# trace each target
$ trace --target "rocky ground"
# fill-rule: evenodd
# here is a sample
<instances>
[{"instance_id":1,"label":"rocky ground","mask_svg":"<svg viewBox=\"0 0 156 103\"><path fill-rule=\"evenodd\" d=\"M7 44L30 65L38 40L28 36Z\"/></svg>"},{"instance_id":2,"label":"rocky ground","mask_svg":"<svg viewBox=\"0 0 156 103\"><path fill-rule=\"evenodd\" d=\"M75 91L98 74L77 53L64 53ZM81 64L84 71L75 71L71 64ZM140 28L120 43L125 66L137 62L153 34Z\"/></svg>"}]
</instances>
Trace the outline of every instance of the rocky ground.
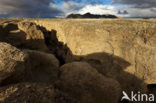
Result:
<instances>
[{"instance_id":1,"label":"rocky ground","mask_svg":"<svg viewBox=\"0 0 156 103\"><path fill-rule=\"evenodd\" d=\"M122 91L126 91L128 95L132 91L137 92L139 91L143 93L156 93L155 89L156 79L156 22L155 20L82 20L59 20L23 19L1 19L0 26L0 103L119 103L122 96Z\"/></svg>"}]
</instances>

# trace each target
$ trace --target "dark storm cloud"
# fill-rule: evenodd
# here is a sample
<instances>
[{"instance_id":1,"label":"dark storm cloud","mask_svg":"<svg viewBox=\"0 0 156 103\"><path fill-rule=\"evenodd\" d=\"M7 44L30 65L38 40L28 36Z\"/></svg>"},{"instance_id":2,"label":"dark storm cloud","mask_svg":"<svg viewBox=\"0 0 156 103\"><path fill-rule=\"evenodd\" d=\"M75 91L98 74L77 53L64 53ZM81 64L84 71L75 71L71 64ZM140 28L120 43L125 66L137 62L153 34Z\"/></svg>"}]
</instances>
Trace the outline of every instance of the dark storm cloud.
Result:
<instances>
[{"instance_id":1,"label":"dark storm cloud","mask_svg":"<svg viewBox=\"0 0 156 103\"><path fill-rule=\"evenodd\" d=\"M51 0L0 0L0 12L3 13L11 15L13 17L55 17L57 15L61 15L62 13L62 11L55 7L50 7L49 4L52 3Z\"/></svg>"},{"instance_id":2,"label":"dark storm cloud","mask_svg":"<svg viewBox=\"0 0 156 103\"><path fill-rule=\"evenodd\" d=\"M113 1L114 5L116 3L122 4L131 5L135 7L136 8L147 8L156 7L156 0L115 0Z\"/></svg>"},{"instance_id":3,"label":"dark storm cloud","mask_svg":"<svg viewBox=\"0 0 156 103\"><path fill-rule=\"evenodd\" d=\"M0 14L3 15L8 15L12 17L50 17L61 16L65 15L64 13L66 12L63 12L68 10L59 9L61 8L58 5L58 3L63 2L61 3L66 3L66 2L70 3L70 1L72 4L71 3L70 5L72 8L72 5L73 4L75 5L73 2L79 3L82 4L82 0L0 0ZM103 0L84 0L83 4L84 3L91 4L102 3ZM78 6L77 4L77 7L74 7L74 8L78 10L82 8L83 7L82 5Z\"/></svg>"}]
</instances>

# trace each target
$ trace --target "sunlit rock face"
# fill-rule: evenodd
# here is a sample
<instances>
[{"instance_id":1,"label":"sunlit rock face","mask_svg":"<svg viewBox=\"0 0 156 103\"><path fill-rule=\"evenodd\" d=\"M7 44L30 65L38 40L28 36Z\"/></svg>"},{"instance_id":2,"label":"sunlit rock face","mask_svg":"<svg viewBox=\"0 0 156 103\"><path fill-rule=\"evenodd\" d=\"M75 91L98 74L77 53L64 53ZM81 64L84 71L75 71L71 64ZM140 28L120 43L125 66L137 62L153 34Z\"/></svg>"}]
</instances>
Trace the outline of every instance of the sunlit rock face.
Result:
<instances>
[{"instance_id":1,"label":"sunlit rock face","mask_svg":"<svg viewBox=\"0 0 156 103\"><path fill-rule=\"evenodd\" d=\"M147 20L140 19L136 20L130 20L118 19L114 20L110 19L109 20L101 19L81 19L73 20L75 19L61 20L50 20L46 19L48 20L32 20L36 22L36 23L45 27L49 30L54 29L57 31L57 36L59 40L60 41L64 42L69 47L73 54L73 55L82 56L91 55L93 56L89 56L85 58L92 59L93 59L97 61L101 64L107 63L108 68L111 64L109 59L105 59L105 53L113 57L114 56L121 58L129 63L129 65L126 65L119 61L113 59L113 62L115 62L121 66L124 71L134 75L138 77L140 79L145 81L146 83L151 84L156 83L156 74L155 70L156 66L155 62L156 62L156 23L155 19ZM102 66L100 71L105 71L105 69L109 69L104 66ZM92 55L94 53L99 54L97 55Z\"/></svg>"},{"instance_id":2,"label":"sunlit rock face","mask_svg":"<svg viewBox=\"0 0 156 103\"><path fill-rule=\"evenodd\" d=\"M121 99L121 94L123 90L129 95L131 91L138 92L138 91L142 93L155 91L156 77L156 28L156 24L154 19L145 20L141 19L136 20L126 19L128 20L120 19L75 19L77 20L69 19L3 19L0 23L0 103L12 103L12 101L25 103L27 100L31 102L43 102L47 101L49 103L94 103L98 101L98 103L118 103ZM24 95L21 98L17 95ZM22 94L26 92L27 96ZM27 98L31 96L32 98ZM52 92L52 94L48 93Z\"/></svg>"}]
</instances>

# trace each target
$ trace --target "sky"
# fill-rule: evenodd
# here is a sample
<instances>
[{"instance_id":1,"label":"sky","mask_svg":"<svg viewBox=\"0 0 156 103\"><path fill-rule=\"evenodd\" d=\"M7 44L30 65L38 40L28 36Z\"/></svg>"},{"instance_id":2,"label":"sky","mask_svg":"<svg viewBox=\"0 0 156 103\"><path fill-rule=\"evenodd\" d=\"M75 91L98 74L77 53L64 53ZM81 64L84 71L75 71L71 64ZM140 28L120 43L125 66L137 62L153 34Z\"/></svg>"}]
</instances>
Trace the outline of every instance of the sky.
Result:
<instances>
[{"instance_id":1,"label":"sky","mask_svg":"<svg viewBox=\"0 0 156 103\"><path fill-rule=\"evenodd\" d=\"M76 14L83 14L87 13L98 14L102 15L103 14L110 14L122 17L134 18L135 17L152 17L156 18L156 0L0 0L0 17L17 17L36 18L46 18L65 17L71 13Z\"/></svg>"}]
</instances>

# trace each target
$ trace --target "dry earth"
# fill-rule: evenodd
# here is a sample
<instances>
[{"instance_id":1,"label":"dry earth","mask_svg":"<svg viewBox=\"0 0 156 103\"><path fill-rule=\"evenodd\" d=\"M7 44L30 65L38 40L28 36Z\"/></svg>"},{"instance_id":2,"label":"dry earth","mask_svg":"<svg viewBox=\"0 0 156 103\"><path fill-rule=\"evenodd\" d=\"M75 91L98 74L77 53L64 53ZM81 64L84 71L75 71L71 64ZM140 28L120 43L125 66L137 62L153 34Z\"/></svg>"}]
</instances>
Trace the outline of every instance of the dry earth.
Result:
<instances>
[{"instance_id":1,"label":"dry earth","mask_svg":"<svg viewBox=\"0 0 156 103\"><path fill-rule=\"evenodd\" d=\"M73 103L119 103L122 95L122 91L126 91L129 95L131 91L145 93L150 92L156 95L156 19L151 19L147 20L141 19L78 19L71 19L1 19L0 24L0 103Z\"/></svg>"}]
</instances>

